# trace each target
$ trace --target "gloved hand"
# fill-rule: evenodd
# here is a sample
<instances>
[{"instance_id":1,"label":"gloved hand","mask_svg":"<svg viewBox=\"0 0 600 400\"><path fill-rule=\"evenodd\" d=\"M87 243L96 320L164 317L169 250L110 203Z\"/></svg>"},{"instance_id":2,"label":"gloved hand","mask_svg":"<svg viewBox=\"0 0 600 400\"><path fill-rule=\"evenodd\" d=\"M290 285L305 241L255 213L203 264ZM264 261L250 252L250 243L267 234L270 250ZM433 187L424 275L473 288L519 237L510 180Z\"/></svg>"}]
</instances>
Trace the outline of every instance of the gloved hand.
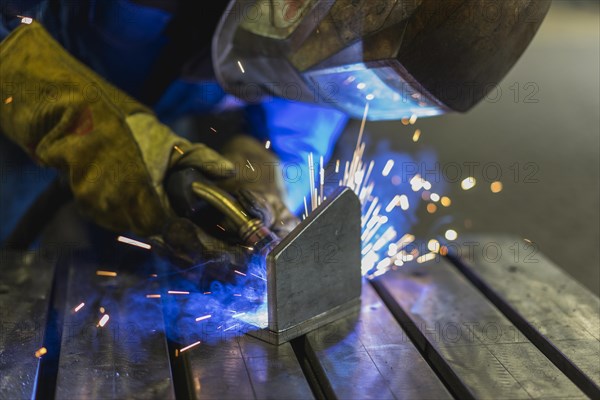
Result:
<instances>
[{"instance_id":1,"label":"gloved hand","mask_svg":"<svg viewBox=\"0 0 600 400\"><path fill-rule=\"evenodd\" d=\"M44 165L54 167L68 175L74 196L81 210L102 226L117 231L132 231L141 236L161 235L166 227L178 224L163 188L163 180L167 170L174 167L193 166L210 178L216 179L232 176L235 165L203 144L194 144L174 134L145 107L105 81L66 52L39 23L17 27L0 45L2 95L0 106L0 130ZM203 243L193 244L203 250Z\"/></svg>"},{"instance_id":2,"label":"gloved hand","mask_svg":"<svg viewBox=\"0 0 600 400\"><path fill-rule=\"evenodd\" d=\"M283 201L286 195L280 160L262 144L252 137L245 135L238 135L228 142L221 151L224 156L236 165L236 176L220 181L216 184L236 196L244 208L257 217L261 218L265 225L281 238L285 237L300 221L292 214Z\"/></svg>"},{"instance_id":3,"label":"gloved hand","mask_svg":"<svg viewBox=\"0 0 600 400\"><path fill-rule=\"evenodd\" d=\"M171 220L164 232L163 236L154 238L155 245L174 263L182 266L203 263L207 258L211 260L210 267L216 262L233 266L240 271L244 271L250 254L247 247L241 243L235 233L229 236L226 232L236 232L236 227L229 225L220 213L209 210L208 216L199 204L194 204L196 198L189 182L196 178L184 171L175 181L171 180L172 190L181 191L180 197L172 199L174 208L182 208L184 214L189 212L189 217L200 224L202 228L187 219L182 218ZM282 200L285 193L278 159L253 137L238 135L225 145L223 154L236 165L236 176L214 182L215 185L234 196L249 217L261 219L264 225L281 238L285 236L300 222L287 208ZM226 273L217 267L216 273L221 274ZM201 251L200 244L209 251ZM216 227L222 228L225 232L221 232ZM220 276L220 281L227 280ZM220 239L227 236L229 240Z\"/></svg>"}]
</instances>

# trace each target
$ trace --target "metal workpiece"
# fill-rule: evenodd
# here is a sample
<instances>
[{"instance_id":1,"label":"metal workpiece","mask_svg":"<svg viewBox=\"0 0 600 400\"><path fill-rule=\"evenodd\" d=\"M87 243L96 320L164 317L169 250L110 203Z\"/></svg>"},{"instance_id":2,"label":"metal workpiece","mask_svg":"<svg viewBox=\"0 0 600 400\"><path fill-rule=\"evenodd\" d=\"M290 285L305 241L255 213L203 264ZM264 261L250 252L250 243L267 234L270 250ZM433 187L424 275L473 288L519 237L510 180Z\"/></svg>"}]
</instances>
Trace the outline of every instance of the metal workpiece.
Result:
<instances>
[{"instance_id":1,"label":"metal workpiece","mask_svg":"<svg viewBox=\"0 0 600 400\"><path fill-rule=\"evenodd\" d=\"M455 248L453 259L454 264L468 278L551 360L584 391L591 397L600 397L600 300L579 283L564 273L541 253L535 243L509 236L476 235L462 237Z\"/></svg>"},{"instance_id":2,"label":"metal workpiece","mask_svg":"<svg viewBox=\"0 0 600 400\"><path fill-rule=\"evenodd\" d=\"M407 330L416 346L429 357L438 372L448 383L452 391L461 398L521 398L585 398L586 396L499 311L442 256L423 264L404 265L401 270L389 272L374 281L375 287L393 313Z\"/></svg>"},{"instance_id":3,"label":"metal workpiece","mask_svg":"<svg viewBox=\"0 0 600 400\"><path fill-rule=\"evenodd\" d=\"M471 269L488 284L487 289L466 278L465 272L442 257L422 264L409 264L369 282L363 280L361 303L356 312L345 316L333 315L334 322L308 327L311 331L277 347L208 318L191 325L164 305L171 301L196 301L193 295L166 294L146 257L115 257L114 262L100 263L97 258L68 253L69 264L39 253L4 253L0 270L1 327L0 344L0 397L5 398L73 398L195 398L199 399L334 398L346 399L447 398L586 398L586 393L543 349L520 325L513 322L487 291L494 289L524 318L531 318L531 325L568 360L593 378L598 341L594 329L598 299L578 286L537 252L537 264L514 261L510 243L503 239L475 237L474 241L494 241L507 253L495 263L463 253L464 267ZM46 334L53 320L60 321L61 340L54 344ZM333 208L330 214L320 209L327 222L326 233L342 220ZM186 339L174 346L171 335L168 342L163 332L175 329ZM59 280L65 283L63 302L56 300ZM267 329L278 341L292 332L278 334ZM48 352L39 359L35 353L44 346ZM333 284L329 282L321 289L326 296ZM62 304L60 315L55 315L56 304ZM355 299L343 304L357 304Z\"/></svg>"},{"instance_id":4,"label":"metal workpiece","mask_svg":"<svg viewBox=\"0 0 600 400\"><path fill-rule=\"evenodd\" d=\"M278 346L273 346L260 340L246 336L232 336L219 342L207 341L186 353L189 378L191 382L192 396L197 399L278 399L282 398L307 399L312 398L312 393L292 348L289 343Z\"/></svg>"},{"instance_id":5,"label":"metal workpiece","mask_svg":"<svg viewBox=\"0 0 600 400\"><path fill-rule=\"evenodd\" d=\"M437 399L446 399L453 398L402 329L371 286L365 282L362 291L362 303L359 316L349 316L315 330L306 335L307 353L328 396L343 399L414 399L418 398Z\"/></svg>"},{"instance_id":6,"label":"metal workpiece","mask_svg":"<svg viewBox=\"0 0 600 400\"><path fill-rule=\"evenodd\" d=\"M360 203L353 191L347 188L342 188L334 193L304 220L270 252L267 258L268 329L251 331L250 334L269 342L278 344L292 339L348 314L357 311L361 292L360 249L360 234L361 212Z\"/></svg>"},{"instance_id":7,"label":"metal workpiece","mask_svg":"<svg viewBox=\"0 0 600 400\"><path fill-rule=\"evenodd\" d=\"M93 258L81 259L72 260L68 281L67 298L64 313L64 319L58 377L56 387L56 399L90 398L151 398L174 399L174 391L165 336L165 327L160 299L147 298L146 294L159 292L158 281L143 272L142 266L138 266L138 271L116 266L107 267L99 264ZM116 276L98 276L96 270L110 269Z\"/></svg>"},{"instance_id":8,"label":"metal workpiece","mask_svg":"<svg viewBox=\"0 0 600 400\"><path fill-rule=\"evenodd\" d=\"M14 252L4 250L0 252L1 259L0 274L0 397L9 399L24 398L30 398L34 395L41 361L35 354L44 346L44 337L48 318L49 302L55 268L57 261L55 257L49 257L42 252L37 251L27 252Z\"/></svg>"}]
</instances>

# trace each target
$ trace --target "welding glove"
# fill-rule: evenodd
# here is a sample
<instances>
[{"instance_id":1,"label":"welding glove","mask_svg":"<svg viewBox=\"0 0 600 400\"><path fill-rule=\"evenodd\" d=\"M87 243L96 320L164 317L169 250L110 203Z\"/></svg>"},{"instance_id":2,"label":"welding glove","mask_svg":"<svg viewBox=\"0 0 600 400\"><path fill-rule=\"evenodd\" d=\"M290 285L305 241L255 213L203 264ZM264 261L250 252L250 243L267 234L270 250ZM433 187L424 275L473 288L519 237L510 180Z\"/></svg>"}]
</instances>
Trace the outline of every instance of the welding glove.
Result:
<instances>
[{"instance_id":1,"label":"welding glove","mask_svg":"<svg viewBox=\"0 0 600 400\"><path fill-rule=\"evenodd\" d=\"M215 181L214 184L234 196L247 214L251 217L260 219L266 227L281 238L285 237L299 222L284 204L283 199L285 194L280 167L277 157L269 151L259 142L250 136L238 135L224 145L221 153L236 166L235 176ZM220 275L227 272L214 264L226 264L243 271L251 254L246 246L232 244L235 240L221 240L218 229L214 229L214 225L227 227L226 231L235 231L227 226L227 221L216 221L201 228L185 218L171 219L165 228L162 236L153 238L155 247L174 264L184 267L191 264L204 264L215 269L214 274ZM227 280L219 275L218 280ZM205 262L210 259L210 264ZM194 198L192 193L189 197Z\"/></svg>"},{"instance_id":2,"label":"welding glove","mask_svg":"<svg viewBox=\"0 0 600 400\"><path fill-rule=\"evenodd\" d=\"M71 189L81 210L102 226L117 231L131 231L145 237L162 234L165 227L178 220L170 207L162 183L168 169L192 165L210 178L216 179L231 176L234 170L232 163L203 144L194 144L176 135L158 121L151 111L105 81L66 52L47 32L42 26L36 22L16 28L0 45L1 75L3 92L0 107L0 130L42 164L56 168L69 176ZM195 243L200 249L203 243Z\"/></svg>"}]
</instances>

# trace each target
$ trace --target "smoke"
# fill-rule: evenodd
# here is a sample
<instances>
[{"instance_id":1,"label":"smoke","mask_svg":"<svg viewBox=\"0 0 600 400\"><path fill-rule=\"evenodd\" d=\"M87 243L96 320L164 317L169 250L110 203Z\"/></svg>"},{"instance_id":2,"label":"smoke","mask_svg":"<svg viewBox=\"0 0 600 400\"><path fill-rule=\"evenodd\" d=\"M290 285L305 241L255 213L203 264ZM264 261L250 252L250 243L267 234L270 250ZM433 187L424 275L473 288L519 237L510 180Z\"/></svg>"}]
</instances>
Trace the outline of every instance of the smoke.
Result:
<instances>
[{"instance_id":1,"label":"smoke","mask_svg":"<svg viewBox=\"0 0 600 400\"><path fill-rule=\"evenodd\" d=\"M214 265L212 261L183 272L173 272L173 268L161 262L163 288L161 296L167 333L174 342L185 344L200 340L204 342L215 342L245 333L251 330L263 329L268 325L267 304L266 266L265 256L260 254L248 255L247 265L243 271L232 266ZM228 270L227 278L200 283L204 279L203 275L211 268Z\"/></svg>"}]
</instances>

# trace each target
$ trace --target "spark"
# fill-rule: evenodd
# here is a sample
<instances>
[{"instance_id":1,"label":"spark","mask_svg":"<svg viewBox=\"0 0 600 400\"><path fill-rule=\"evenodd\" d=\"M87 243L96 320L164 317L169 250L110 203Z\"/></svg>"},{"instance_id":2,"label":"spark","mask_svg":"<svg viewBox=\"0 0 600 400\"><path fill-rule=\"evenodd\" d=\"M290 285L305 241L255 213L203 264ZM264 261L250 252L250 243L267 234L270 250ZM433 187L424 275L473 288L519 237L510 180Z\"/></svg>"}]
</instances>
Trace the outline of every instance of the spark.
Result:
<instances>
[{"instance_id":1,"label":"spark","mask_svg":"<svg viewBox=\"0 0 600 400\"><path fill-rule=\"evenodd\" d=\"M213 293L209 291L202 293L205 295L209 295Z\"/></svg>"},{"instance_id":2,"label":"spark","mask_svg":"<svg viewBox=\"0 0 600 400\"><path fill-rule=\"evenodd\" d=\"M400 199L400 195L396 195L388 205L385 210L385 211L389 213L390 212L397 206Z\"/></svg>"},{"instance_id":3,"label":"spark","mask_svg":"<svg viewBox=\"0 0 600 400\"><path fill-rule=\"evenodd\" d=\"M271 141L269 140L267 140L265 144L265 148L268 149L269 149L271 145Z\"/></svg>"},{"instance_id":4,"label":"spark","mask_svg":"<svg viewBox=\"0 0 600 400\"><path fill-rule=\"evenodd\" d=\"M151 249L151 245L129 238L122 236L120 236L116 239L120 242L135 246L149 250Z\"/></svg>"},{"instance_id":5,"label":"spark","mask_svg":"<svg viewBox=\"0 0 600 400\"><path fill-rule=\"evenodd\" d=\"M417 258L417 263L422 263L435 259L436 255L435 253L427 253Z\"/></svg>"},{"instance_id":6,"label":"spark","mask_svg":"<svg viewBox=\"0 0 600 400\"><path fill-rule=\"evenodd\" d=\"M401 121L402 124L406 126L409 125L409 118L402 118Z\"/></svg>"},{"instance_id":7,"label":"spark","mask_svg":"<svg viewBox=\"0 0 600 400\"><path fill-rule=\"evenodd\" d=\"M428 250L434 253L437 253L439 250L440 245L439 241L435 239L430 239L427 245Z\"/></svg>"},{"instance_id":8,"label":"spark","mask_svg":"<svg viewBox=\"0 0 600 400\"><path fill-rule=\"evenodd\" d=\"M441 198L441 202L442 206L447 207L449 207L451 204L452 203L450 198L446 196L445 196Z\"/></svg>"},{"instance_id":9,"label":"spark","mask_svg":"<svg viewBox=\"0 0 600 400\"><path fill-rule=\"evenodd\" d=\"M304 200L305 216L309 215L308 214L308 210L306 196L304 196Z\"/></svg>"},{"instance_id":10,"label":"spark","mask_svg":"<svg viewBox=\"0 0 600 400\"><path fill-rule=\"evenodd\" d=\"M419 129L417 129L414 133L412 138L413 142L417 142L419 139L421 134L421 130Z\"/></svg>"},{"instance_id":11,"label":"spark","mask_svg":"<svg viewBox=\"0 0 600 400\"><path fill-rule=\"evenodd\" d=\"M9 104L13 102L13 97L11 96L9 97L4 100L4 104Z\"/></svg>"},{"instance_id":12,"label":"spark","mask_svg":"<svg viewBox=\"0 0 600 400\"><path fill-rule=\"evenodd\" d=\"M230 327L223 330L223 332L225 332L235 328L239 326L239 324L235 324Z\"/></svg>"},{"instance_id":13,"label":"spark","mask_svg":"<svg viewBox=\"0 0 600 400\"><path fill-rule=\"evenodd\" d=\"M445 238L448 240L452 241L457 239L458 235L456 231L452 229L448 229L445 233Z\"/></svg>"},{"instance_id":14,"label":"spark","mask_svg":"<svg viewBox=\"0 0 600 400\"><path fill-rule=\"evenodd\" d=\"M83 302L81 303L77 306L74 308L74 312L77 312L81 310L85 305L85 303Z\"/></svg>"},{"instance_id":15,"label":"spark","mask_svg":"<svg viewBox=\"0 0 600 400\"><path fill-rule=\"evenodd\" d=\"M396 255L398 252L398 247L396 243L391 243L388 247L388 253L387 251L388 256L392 257Z\"/></svg>"},{"instance_id":16,"label":"spark","mask_svg":"<svg viewBox=\"0 0 600 400\"><path fill-rule=\"evenodd\" d=\"M431 193L430 196L430 200L434 202L438 202L440 200L440 196L439 195L435 193Z\"/></svg>"},{"instance_id":17,"label":"spark","mask_svg":"<svg viewBox=\"0 0 600 400\"><path fill-rule=\"evenodd\" d=\"M412 125L414 125L415 124L417 120L417 116L416 114L412 114L409 120L409 124Z\"/></svg>"},{"instance_id":18,"label":"spark","mask_svg":"<svg viewBox=\"0 0 600 400\"><path fill-rule=\"evenodd\" d=\"M373 247L373 251L378 251L382 248L388 243L396 237L396 232L395 230L391 225L384 233L375 243Z\"/></svg>"},{"instance_id":19,"label":"spark","mask_svg":"<svg viewBox=\"0 0 600 400\"><path fill-rule=\"evenodd\" d=\"M309 170L309 177L311 192L310 201L311 199L311 211L315 209L316 207L316 199L315 197L313 188L315 188L314 171L313 153L311 151L308 156Z\"/></svg>"},{"instance_id":20,"label":"spark","mask_svg":"<svg viewBox=\"0 0 600 400\"><path fill-rule=\"evenodd\" d=\"M252 171L255 172L255 170L251 162L247 159L246 162L247 160L247 164Z\"/></svg>"},{"instance_id":21,"label":"spark","mask_svg":"<svg viewBox=\"0 0 600 400\"><path fill-rule=\"evenodd\" d=\"M466 191L472 188L476 185L476 179L473 177L466 177L461 183L461 188Z\"/></svg>"},{"instance_id":22,"label":"spark","mask_svg":"<svg viewBox=\"0 0 600 400\"><path fill-rule=\"evenodd\" d=\"M225 228L224 229L221 225L217 224L215 225L220 229L225 232L226 231Z\"/></svg>"},{"instance_id":23,"label":"spark","mask_svg":"<svg viewBox=\"0 0 600 400\"><path fill-rule=\"evenodd\" d=\"M267 280L266 278L259 276L253 273L250 273L250 275L251 275L262 280L266 282Z\"/></svg>"},{"instance_id":24,"label":"spark","mask_svg":"<svg viewBox=\"0 0 600 400\"><path fill-rule=\"evenodd\" d=\"M404 235L403 235L401 239L397 242L397 247L398 245L399 249L406 247L409 244L413 242L417 238L413 235L408 233Z\"/></svg>"},{"instance_id":25,"label":"spark","mask_svg":"<svg viewBox=\"0 0 600 400\"><path fill-rule=\"evenodd\" d=\"M41 349L36 350L35 355L35 357L40 358L44 355L47 354L47 349L44 347L39 348Z\"/></svg>"},{"instance_id":26,"label":"spark","mask_svg":"<svg viewBox=\"0 0 600 400\"><path fill-rule=\"evenodd\" d=\"M33 21L34 20L30 17L21 17L21 23L26 24L31 24Z\"/></svg>"},{"instance_id":27,"label":"spark","mask_svg":"<svg viewBox=\"0 0 600 400\"><path fill-rule=\"evenodd\" d=\"M433 214L437 211L437 206L435 204L431 203L429 203L426 208L428 213Z\"/></svg>"},{"instance_id":28,"label":"spark","mask_svg":"<svg viewBox=\"0 0 600 400\"><path fill-rule=\"evenodd\" d=\"M362 82L357 84L357 89L362 90L365 88L366 88L366 84Z\"/></svg>"},{"instance_id":29,"label":"spark","mask_svg":"<svg viewBox=\"0 0 600 400\"><path fill-rule=\"evenodd\" d=\"M339 173L340 160L338 160L340 159L336 160L335 171L336 174Z\"/></svg>"},{"instance_id":30,"label":"spark","mask_svg":"<svg viewBox=\"0 0 600 400\"><path fill-rule=\"evenodd\" d=\"M151 279L152 278L155 278L159 276L156 274L150 274Z\"/></svg>"},{"instance_id":31,"label":"spark","mask_svg":"<svg viewBox=\"0 0 600 400\"><path fill-rule=\"evenodd\" d=\"M372 94L368 94L366 97L366 101L367 100L369 101L374 99L376 97Z\"/></svg>"},{"instance_id":32,"label":"spark","mask_svg":"<svg viewBox=\"0 0 600 400\"><path fill-rule=\"evenodd\" d=\"M159 294L148 294L147 293L146 298L161 298L161 295Z\"/></svg>"},{"instance_id":33,"label":"spark","mask_svg":"<svg viewBox=\"0 0 600 400\"><path fill-rule=\"evenodd\" d=\"M405 211L409 209L409 201L407 196L403 194L403 195L400 196L400 205L401 209Z\"/></svg>"},{"instance_id":34,"label":"spark","mask_svg":"<svg viewBox=\"0 0 600 400\"><path fill-rule=\"evenodd\" d=\"M208 319L212 317L213 316L209 314L207 315L206 315L199 317L196 318L196 322L200 322L200 321Z\"/></svg>"},{"instance_id":35,"label":"spark","mask_svg":"<svg viewBox=\"0 0 600 400\"><path fill-rule=\"evenodd\" d=\"M108 321L110 317L108 314L104 314L102 318L100 320L97 326L102 327L104 327Z\"/></svg>"},{"instance_id":36,"label":"spark","mask_svg":"<svg viewBox=\"0 0 600 400\"><path fill-rule=\"evenodd\" d=\"M394 165L394 160L390 159L389 159L386 164L382 172L382 176L387 177L391 171Z\"/></svg>"},{"instance_id":37,"label":"spark","mask_svg":"<svg viewBox=\"0 0 600 400\"><path fill-rule=\"evenodd\" d=\"M170 290L166 293L170 294L179 295L188 295L191 293L188 291L182 291Z\"/></svg>"},{"instance_id":38,"label":"spark","mask_svg":"<svg viewBox=\"0 0 600 400\"><path fill-rule=\"evenodd\" d=\"M416 174L411 178L409 182L411 186L411 189L416 192L424 188L425 187L425 183L426 181L419 175L421 174Z\"/></svg>"},{"instance_id":39,"label":"spark","mask_svg":"<svg viewBox=\"0 0 600 400\"><path fill-rule=\"evenodd\" d=\"M214 132L215 133L217 133L217 130L215 128L211 127L210 126L210 130Z\"/></svg>"},{"instance_id":40,"label":"spark","mask_svg":"<svg viewBox=\"0 0 600 400\"><path fill-rule=\"evenodd\" d=\"M241 61L238 60L237 63L242 73L245 73L245 71L241 62Z\"/></svg>"},{"instance_id":41,"label":"spark","mask_svg":"<svg viewBox=\"0 0 600 400\"><path fill-rule=\"evenodd\" d=\"M324 199L324 179L325 175L324 168L323 156L320 157L319 171L319 175L320 191L318 197L318 204L320 205L321 203Z\"/></svg>"},{"instance_id":42,"label":"spark","mask_svg":"<svg viewBox=\"0 0 600 400\"><path fill-rule=\"evenodd\" d=\"M114 277L118 276L117 275L117 272L112 271L98 270L97 269L96 274L97 276Z\"/></svg>"},{"instance_id":43,"label":"spark","mask_svg":"<svg viewBox=\"0 0 600 400\"><path fill-rule=\"evenodd\" d=\"M176 150L179 154L184 155L184 151L176 145L174 146L174 150Z\"/></svg>"},{"instance_id":44,"label":"spark","mask_svg":"<svg viewBox=\"0 0 600 400\"><path fill-rule=\"evenodd\" d=\"M201 342L202 341L198 341L196 342L191 344L179 350L180 354L181 353L200 344Z\"/></svg>"},{"instance_id":45,"label":"spark","mask_svg":"<svg viewBox=\"0 0 600 400\"><path fill-rule=\"evenodd\" d=\"M503 190L503 186L502 182L498 181L496 181L491 183L490 188L493 194L494 193L498 193L502 191Z\"/></svg>"},{"instance_id":46,"label":"spark","mask_svg":"<svg viewBox=\"0 0 600 400\"><path fill-rule=\"evenodd\" d=\"M529 244L533 244L533 241L529 240L531 239L523 238L523 242L524 241Z\"/></svg>"},{"instance_id":47,"label":"spark","mask_svg":"<svg viewBox=\"0 0 600 400\"><path fill-rule=\"evenodd\" d=\"M100 308L99 306L99 311L102 315L103 314L105 313L105 308L101 306Z\"/></svg>"},{"instance_id":48,"label":"spark","mask_svg":"<svg viewBox=\"0 0 600 400\"><path fill-rule=\"evenodd\" d=\"M242 276L247 276L246 274L241 272L237 270L234 270L234 272Z\"/></svg>"}]
</instances>

